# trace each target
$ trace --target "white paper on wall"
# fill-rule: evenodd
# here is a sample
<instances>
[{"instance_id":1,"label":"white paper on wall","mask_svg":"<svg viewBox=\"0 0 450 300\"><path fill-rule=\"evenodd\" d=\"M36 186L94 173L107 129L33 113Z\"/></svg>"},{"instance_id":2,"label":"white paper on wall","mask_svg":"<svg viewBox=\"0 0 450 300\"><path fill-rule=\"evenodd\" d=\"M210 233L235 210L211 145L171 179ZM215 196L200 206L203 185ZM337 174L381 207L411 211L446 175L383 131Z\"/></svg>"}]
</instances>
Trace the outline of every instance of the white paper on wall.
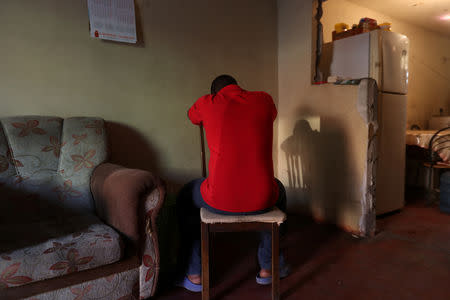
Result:
<instances>
[{"instance_id":1,"label":"white paper on wall","mask_svg":"<svg viewBox=\"0 0 450 300\"><path fill-rule=\"evenodd\" d=\"M134 4L134 0L88 0L88 7L90 23L90 31L91 37L122 42L136 43L137 39L136 34L135 9Z\"/></svg>"}]
</instances>

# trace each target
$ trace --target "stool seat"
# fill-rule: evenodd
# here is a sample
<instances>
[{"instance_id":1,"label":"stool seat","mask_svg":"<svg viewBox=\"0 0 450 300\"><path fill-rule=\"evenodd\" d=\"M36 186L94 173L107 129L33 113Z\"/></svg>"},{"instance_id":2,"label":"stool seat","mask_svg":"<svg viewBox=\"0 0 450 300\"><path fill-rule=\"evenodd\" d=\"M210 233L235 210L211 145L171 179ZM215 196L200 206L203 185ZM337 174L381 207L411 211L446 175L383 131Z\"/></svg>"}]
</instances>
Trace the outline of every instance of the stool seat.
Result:
<instances>
[{"instance_id":1,"label":"stool seat","mask_svg":"<svg viewBox=\"0 0 450 300\"><path fill-rule=\"evenodd\" d=\"M276 207L267 212L261 214L251 215L227 215L217 214L212 212L205 208L201 208L200 213L201 221L206 224L229 223L243 223L250 222L273 223L277 223L278 225L282 223L286 220L286 214L284 213Z\"/></svg>"}]
</instances>

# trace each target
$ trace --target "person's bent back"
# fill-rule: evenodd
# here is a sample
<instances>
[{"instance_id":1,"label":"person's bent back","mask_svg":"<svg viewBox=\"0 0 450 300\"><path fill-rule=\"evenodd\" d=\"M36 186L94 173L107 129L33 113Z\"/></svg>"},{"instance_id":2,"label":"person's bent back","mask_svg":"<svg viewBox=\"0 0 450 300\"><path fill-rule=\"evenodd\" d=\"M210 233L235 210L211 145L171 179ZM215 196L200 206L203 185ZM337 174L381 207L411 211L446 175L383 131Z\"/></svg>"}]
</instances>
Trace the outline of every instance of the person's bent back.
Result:
<instances>
[{"instance_id":1,"label":"person's bent back","mask_svg":"<svg viewBox=\"0 0 450 300\"><path fill-rule=\"evenodd\" d=\"M253 92L245 91L235 84L224 86L217 94L207 95L199 98L189 111L189 118L195 125L203 124L204 126L210 151L209 176L202 184L201 193L204 199L211 207L221 210L232 212L250 212L263 210L273 206L278 198L278 186L274 178L273 170L272 151L273 125L277 112L271 96L264 92Z\"/></svg>"},{"instance_id":2,"label":"person's bent back","mask_svg":"<svg viewBox=\"0 0 450 300\"><path fill-rule=\"evenodd\" d=\"M273 125L277 112L271 96L264 92L248 92L239 87L235 79L228 75L220 75L211 84L211 94L199 98L189 110L188 115L193 124L204 126L210 154L209 167L209 177L192 180L181 189L177 198L177 210L181 240L179 267L182 278L175 284L197 293L202 290L200 282L201 277L200 224L200 209L204 208L219 214L234 214L239 215L263 213L275 206L282 211L286 211L286 193L283 184L274 178L272 152ZM257 284L271 284L271 252L272 238L270 232L262 231L260 235L260 241L257 254L259 264L261 268L256 277ZM286 277L290 272L280 251L280 278ZM284 231L281 226L280 231L282 236Z\"/></svg>"}]
</instances>

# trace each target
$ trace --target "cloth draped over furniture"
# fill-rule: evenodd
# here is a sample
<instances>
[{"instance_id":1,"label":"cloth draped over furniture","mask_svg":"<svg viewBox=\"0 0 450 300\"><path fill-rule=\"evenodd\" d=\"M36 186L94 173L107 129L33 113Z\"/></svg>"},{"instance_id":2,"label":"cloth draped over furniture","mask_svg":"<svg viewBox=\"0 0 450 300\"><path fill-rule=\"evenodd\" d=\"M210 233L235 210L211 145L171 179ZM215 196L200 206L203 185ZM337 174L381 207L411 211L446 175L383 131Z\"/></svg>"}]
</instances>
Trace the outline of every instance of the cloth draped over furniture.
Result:
<instances>
[{"instance_id":1,"label":"cloth draped over furniture","mask_svg":"<svg viewBox=\"0 0 450 300\"><path fill-rule=\"evenodd\" d=\"M430 141L436 133L437 130L406 130L406 145L418 146L422 148L429 148ZM444 163L450 164L450 138L445 136L449 134L449 131L444 131L439 133L438 132L438 137L442 137L446 140L440 142L440 146L442 147L442 151L439 152L440 157Z\"/></svg>"},{"instance_id":2,"label":"cloth draped over furniture","mask_svg":"<svg viewBox=\"0 0 450 300\"><path fill-rule=\"evenodd\" d=\"M165 190L162 181L148 171L131 169L107 163L108 147L105 123L101 118L84 117L66 118L35 116L0 118L0 299L68 299L85 296L94 299L133 299L146 298L154 294L159 272L159 256L156 223L156 218L164 198Z\"/></svg>"}]
</instances>

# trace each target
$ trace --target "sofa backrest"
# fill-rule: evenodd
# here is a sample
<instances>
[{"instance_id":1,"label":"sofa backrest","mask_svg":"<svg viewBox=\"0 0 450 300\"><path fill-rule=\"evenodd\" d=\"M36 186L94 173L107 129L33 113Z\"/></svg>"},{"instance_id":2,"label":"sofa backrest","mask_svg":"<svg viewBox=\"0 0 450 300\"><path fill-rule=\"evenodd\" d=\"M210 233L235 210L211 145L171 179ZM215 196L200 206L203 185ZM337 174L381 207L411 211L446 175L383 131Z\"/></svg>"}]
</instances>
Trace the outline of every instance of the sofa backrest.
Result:
<instances>
[{"instance_id":1,"label":"sofa backrest","mask_svg":"<svg viewBox=\"0 0 450 300\"><path fill-rule=\"evenodd\" d=\"M5 206L9 214L16 209L28 211L34 214L46 214L50 207L55 207L76 213L91 213L94 209L93 201L90 190L90 177L95 167L107 159L107 145L104 121L99 118L83 117L63 118L40 116L20 116L20 117L0 118L0 210Z\"/></svg>"}]
</instances>

